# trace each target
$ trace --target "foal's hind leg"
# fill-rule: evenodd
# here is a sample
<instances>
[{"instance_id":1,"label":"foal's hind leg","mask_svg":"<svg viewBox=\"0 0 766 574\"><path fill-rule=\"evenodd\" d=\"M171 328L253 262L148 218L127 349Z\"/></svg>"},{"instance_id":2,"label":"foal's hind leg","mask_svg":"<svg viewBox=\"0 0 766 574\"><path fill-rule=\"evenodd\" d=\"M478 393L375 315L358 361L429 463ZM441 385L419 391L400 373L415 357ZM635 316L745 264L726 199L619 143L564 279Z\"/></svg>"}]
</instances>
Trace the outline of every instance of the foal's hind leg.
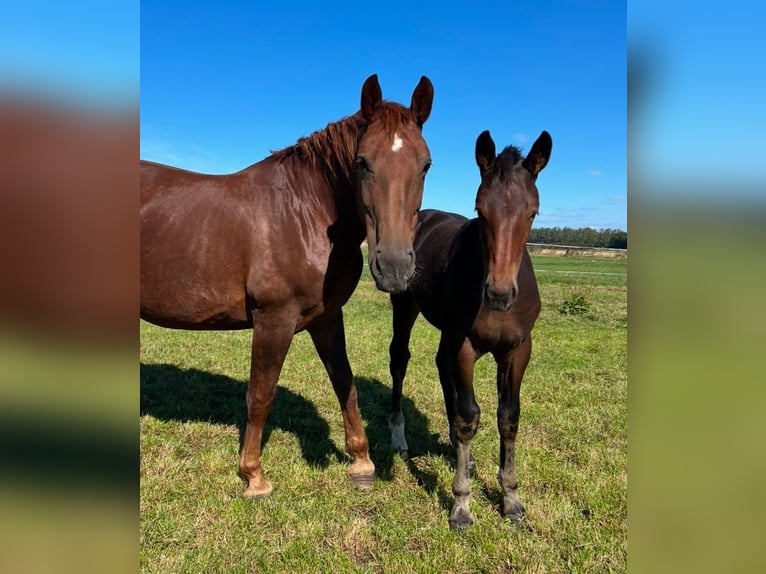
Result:
<instances>
[{"instance_id":1,"label":"foal's hind leg","mask_svg":"<svg viewBox=\"0 0 766 574\"><path fill-rule=\"evenodd\" d=\"M325 366L340 404L344 423L346 450L353 459L348 471L355 485L362 489L371 488L375 477L375 468L369 456L368 442L359 411L357 400L357 393L347 355L342 312L340 309L337 313L308 329L320 358Z\"/></svg>"},{"instance_id":2,"label":"foal's hind leg","mask_svg":"<svg viewBox=\"0 0 766 574\"><path fill-rule=\"evenodd\" d=\"M408 346L412 329L419 312L416 302L409 291L401 294L391 295L391 301L393 309L393 337L389 348L390 360L390 373L393 381L391 413L389 419L389 428L391 432L391 440L392 448L405 458L408 453L408 446L405 436L405 426L401 403L403 384L410 356Z\"/></svg>"},{"instance_id":3,"label":"foal's hind leg","mask_svg":"<svg viewBox=\"0 0 766 574\"><path fill-rule=\"evenodd\" d=\"M274 489L266 478L262 468L261 457L261 445L264 426L272 405L280 372L294 333L294 328L278 316L270 317L258 316L254 322L250 378L247 394L248 419L239 461L239 473L249 483L243 495L249 498L258 498L268 496Z\"/></svg>"},{"instance_id":4,"label":"foal's hind leg","mask_svg":"<svg viewBox=\"0 0 766 574\"><path fill-rule=\"evenodd\" d=\"M501 356L495 356L498 365L497 376L498 400L497 420L500 439L500 460L498 477L503 493L503 515L515 523L523 520L525 509L517 494L518 484L516 469L515 445L520 415L520 389L523 377L531 355L531 336L528 336L517 348Z\"/></svg>"}]
</instances>

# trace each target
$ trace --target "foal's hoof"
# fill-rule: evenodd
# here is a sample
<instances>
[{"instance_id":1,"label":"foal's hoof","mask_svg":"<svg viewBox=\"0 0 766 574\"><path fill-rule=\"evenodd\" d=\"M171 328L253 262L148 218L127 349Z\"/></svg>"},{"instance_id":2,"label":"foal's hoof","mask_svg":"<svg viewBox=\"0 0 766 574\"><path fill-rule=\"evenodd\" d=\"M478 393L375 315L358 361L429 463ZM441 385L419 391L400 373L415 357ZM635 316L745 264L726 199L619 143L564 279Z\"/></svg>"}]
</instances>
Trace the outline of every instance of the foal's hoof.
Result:
<instances>
[{"instance_id":1,"label":"foal's hoof","mask_svg":"<svg viewBox=\"0 0 766 574\"><path fill-rule=\"evenodd\" d=\"M525 516L525 509L520 501L514 501L504 507L503 512L503 517L509 519L512 523L517 524L521 523Z\"/></svg>"},{"instance_id":2,"label":"foal's hoof","mask_svg":"<svg viewBox=\"0 0 766 574\"><path fill-rule=\"evenodd\" d=\"M349 475L351 479L355 486L361 490L370 490L373 486L375 478L375 473L374 472L370 473L350 473Z\"/></svg>"},{"instance_id":3,"label":"foal's hoof","mask_svg":"<svg viewBox=\"0 0 766 574\"><path fill-rule=\"evenodd\" d=\"M462 509L453 509L449 518L449 526L454 530L461 530L471 526L474 521L469 511Z\"/></svg>"},{"instance_id":4,"label":"foal's hoof","mask_svg":"<svg viewBox=\"0 0 766 574\"><path fill-rule=\"evenodd\" d=\"M267 498L273 491L273 487L266 479L255 483L255 481L251 481L243 494L243 498L256 499Z\"/></svg>"}]
</instances>

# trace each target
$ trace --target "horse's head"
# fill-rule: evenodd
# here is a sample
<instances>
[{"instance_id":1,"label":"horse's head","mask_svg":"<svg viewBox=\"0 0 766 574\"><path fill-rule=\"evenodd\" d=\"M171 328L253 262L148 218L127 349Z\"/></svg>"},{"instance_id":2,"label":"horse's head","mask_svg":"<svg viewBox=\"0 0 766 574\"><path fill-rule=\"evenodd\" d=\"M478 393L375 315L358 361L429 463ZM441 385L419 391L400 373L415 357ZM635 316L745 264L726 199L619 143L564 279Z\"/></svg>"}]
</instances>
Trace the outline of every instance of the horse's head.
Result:
<instances>
[{"instance_id":1,"label":"horse's head","mask_svg":"<svg viewBox=\"0 0 766 574\"><path fill-rule=\"evenodd\" d=\"M483 131L476 140L476 159L481 175L481 183L477 192L476 205L484 250L487 273L484 289L484 302L491 309L505 311L509 309L518 296L517 278L527 240L539 206L539 198L536 183L537 174L547 165L552 149L552 138L544 130L535 142L526 158L522 158L519 150L512 146L508 147L496 157L494 143L488 131Z\"/></svg>"},{"instance_id":2,"label":"horse's head","mask_svg":"<svg viewBox=\"0 0 766 574\"><path fill-rule=\"evenodd\" d=\"M433 97L433 87L429 79L423 75L412 95L410 108L383 101L377 75L372 75L364 83L361 96L361 113L367 125L358 144L356 158L356 169L360 196L358 201L366 226L370 269L378 289L394 293L404 291L415 268L415 258L413 244L422 198L425 176L431 164L430 152L422 135L422 126L430 114Z\"/></svg>"}]
</instances>

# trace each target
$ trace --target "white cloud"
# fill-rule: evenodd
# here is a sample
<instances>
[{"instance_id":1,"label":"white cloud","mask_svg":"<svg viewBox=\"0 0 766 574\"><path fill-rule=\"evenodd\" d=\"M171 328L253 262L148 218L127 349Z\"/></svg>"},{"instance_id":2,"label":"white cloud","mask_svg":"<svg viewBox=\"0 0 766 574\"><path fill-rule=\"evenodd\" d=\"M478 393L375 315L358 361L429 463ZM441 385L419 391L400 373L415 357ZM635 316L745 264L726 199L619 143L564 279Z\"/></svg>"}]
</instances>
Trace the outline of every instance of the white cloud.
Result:
<instances>
[{"instance_id":1,"label":"white cloud","mask_svg":"<svg viewBox=\"0 0 766 574\"><path fill-rule=\"evenodd\" d=\"M594 169L592 169L588 171L588 175L595 177L601 176L603 174L602 170Z\"/></svg>"}]
</instances>

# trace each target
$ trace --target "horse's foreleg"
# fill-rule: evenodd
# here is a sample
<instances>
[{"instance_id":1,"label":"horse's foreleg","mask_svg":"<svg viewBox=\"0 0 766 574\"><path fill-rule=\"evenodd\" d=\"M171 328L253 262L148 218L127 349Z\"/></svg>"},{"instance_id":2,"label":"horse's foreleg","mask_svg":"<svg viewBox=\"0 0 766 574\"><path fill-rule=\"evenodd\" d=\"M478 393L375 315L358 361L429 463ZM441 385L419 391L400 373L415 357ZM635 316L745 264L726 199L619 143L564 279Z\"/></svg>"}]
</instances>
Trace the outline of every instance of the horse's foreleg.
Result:
<instances>
[{"instance_id":1,"label":"horse's foreleg","mask_svg":"<svg viewBox=\"0 0 766 574\"><path fill-rule=\"evenodd\" d=\"M389 348L390 362L390 371L393 385L391 411L388 424L391 432L391 440L392 448L405 458L408 454L408 446L405 435L405 424L401 406L403 384L409 360L411 355L408 348L412 328L419 312L416 303L410 292L391 296L393 312L393 337Z\"/></svg>"},{"instance_id":2,"label":"horse's foreleg","mask_svg":"<svg viewBox=\"0 0 766 574\"><path fill-rule=\"evenodd\" d=\"M503 492L503 515L515 522L522 521L525 509L517 493L518 485L516 466L515 446L520 416L520 389L523 376L531 356L531 337L527 337L516 349L496 359L498 365L497 376L498 400L497 421L500 438L500 461L498 473L498 480Z\"/></svg>"},{"instance_id":3,"label":"horse's foreleg","mask_svg":"<svg viewBox=\"0 0 766 574\"><path fill-rule=\"evenodd\" d=\"M449 437L452 444L457 446L457 440L454 428L454 421L456 412L457 394L455 386L452 363L453 363L453 351L448 346L446 338L442 335L436 357L436 364L445 402L445 407L449 428Z\"/></svg>"},{"instance_id":4,"label":"horse's foreleg","mask_svg":"<svg viewBox=\"0 0 766 574\"><path fill-rule=\"evenodd\" d=\"M452 360L451 366L456 394L455 412L453 426L456 442L457 450L455 476L452 489L455 500L449 519L450 526L457 529L470 526L473 522L469 506L470 501L471 483L470 479L471 455L470 445L478 427L480 419L480 408L476 402L473 387L474 364L477 357L469 340L465 338Z\"/></svg>"},{"instance_id":5,"label":"horse's foreleg","mask_svg":"<svg viewBox=\"0 0 766 574\"><path fill-rule=\"evenodd\" d=\"M455 418L457 410L457 403L458 397L455 382L454 368L453 365L455 351L450 349L446 338L442 336L436 358L436 363L445 403L445 407L449 428L449 437L452 444L457 448L457 438L455 430ZM469 450L469 471L475 467L475 460L473 455Z\"/></svg>"},{"instance_id":6,"label":"horse's foreleg","mask_svg":"<svg viewBox=\"0 0 766 574\"><path fill-rule=\"evenodd\" d=\"M261 447L263 431L273 401L280 372L294 333L294 326L285 327L286 322L278 317L258 316L254 321L250 379L247 394L248 419L240 455L239 468L240 475L249 483L243 495L249 498L267 497L273 490L263 471L261 460Z\"/></svg>"},{"instance_id":7,"label":"horse's foreleg","mask_svg":"<svg viewBox=\"0 0 766 574\"><path fill-rule=\"evenodd\" d=\"M368 442L359 411L357 400L357 393L347 355L342 312L338 312L320 323L313 325L308 329L320 358L325 366L340 404L344 424L346 449L352 460L348 472L355 485L362 489L371 488L375 477L375 468L369 456Z\"/></svg>"}]
</instances>

